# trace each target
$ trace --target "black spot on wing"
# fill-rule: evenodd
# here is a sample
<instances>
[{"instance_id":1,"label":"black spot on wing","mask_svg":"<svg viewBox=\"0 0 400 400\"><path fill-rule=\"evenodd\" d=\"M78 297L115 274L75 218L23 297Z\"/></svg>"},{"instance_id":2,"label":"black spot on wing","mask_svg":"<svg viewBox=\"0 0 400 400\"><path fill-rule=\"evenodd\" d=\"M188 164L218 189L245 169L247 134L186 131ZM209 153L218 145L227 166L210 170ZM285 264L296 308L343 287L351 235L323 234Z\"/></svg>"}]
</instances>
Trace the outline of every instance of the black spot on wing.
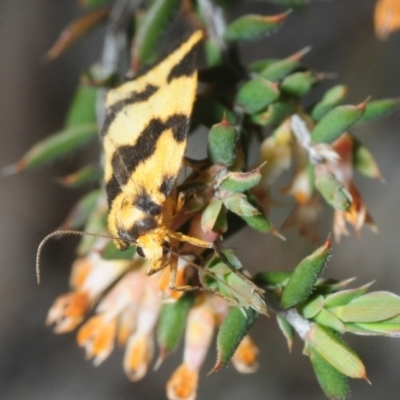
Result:
<instances>
[{"instance_id":1,"label":"black spot on wing","mask_svg":"<svg viewBox=\"0 0 400 400\"><path fill-rule=\"evenodd\" d=\"M179 143L185 140L186 140L189 128L189 121L190 123L189 117L183 114L174 114L168 118L167 123L168 128L171 128L173 132L174 139Z\"/></svg>"},{"instance_id":2,"label":"black spot on wing","mask_svg":"<svg viewBox=\"0 0 400 400\"><path fill-rule=\"evenodd\" d=\"M131 105L135 103L144 102L150 99L150 97L158 91L158 87L148 84L144 90L140 92L132 92L130 96L122 100L117 102L107 109L107 113L105 119L102 129L102 135L105 136L108 131L110 126L117 116L119 112L121 112L126 106Z\"/></svg>"},{"instance_id":3,"label":"black spot on wing","mask_svg":"<svg viewBox=\"0 0 400 400\"><path fill-rule=\"evenodd\" d=\"M112 174L112 178L106 183L105 188L107 194L108 206L110 210L111 206L111 205L117 195L121 192L121 188L119 183L115 176L113 175Z\"/></svg>"},{"instance_id":4,"label":"black spot on wing","mask_svg":"<svg viewBox=\"0 0 400 400\"><path fill-rule=\"evenodd\" d=\"M187 136L189 125L189 118L182 114L174 114L168 118L165 123L157 118L152 118L146 127L143 129L134 145L126 145L118 147L113 154L111 164L116 178L120 185L125 185L128 181L139 164L146 161L154 152L156 148L158 139L165 130L172 129L174 139L179 143L185 140Z\"/></svg>"},{"instance_id":5,"label":"black spot on wing","mask_svg":"<svg viewBox=\"0 0 400 400\"><path fill-rule=\"evenodd\" d=\"M167 198L171 193L175 186L176 180L176 176L164 176L161 184L159 189L162 194Z\"/></svg>"},{"instance_id":6,"label":"black spot on wing","mask_svg":"<svg viewBox=\"0 0 400 400\"><path fill-rule=\"evenodd\" d=\"M155 202L154 202L150 196L145 190L143 187L142 189L138 195L134 198L133 205L135 206L145 213L148 214L153 217L159 215L161 212L161 206Z\"/></svg>"},{"instance_id":7,"label":"black spot on wing","mask_svg":"<svg viewBox=\"0 0 400 400\"><path fill-rule=\"evenodd\" d=\"M132 242L136 242L138 237L145 232L153 229L157 227L157 222L151 217L147 217L140 220L136 221L134 225L128 230L120 228L118 230L118 234L121 239Z\"/></svg>"},{"instance_id":8,"label":"black spot on wing","mask_svg":"<svg viewBox=\"0 0 400 400\"><path fill-rule=\"evenodd\" d=\"M167 78L167 81L170 82L175 79L177 79L183 76L190 76L194 74L197 68L197 58L199 43L198 43L193 47L192 47L188 53L181 59L181 61L172 68Z\"/></svg>"}]
</instances>

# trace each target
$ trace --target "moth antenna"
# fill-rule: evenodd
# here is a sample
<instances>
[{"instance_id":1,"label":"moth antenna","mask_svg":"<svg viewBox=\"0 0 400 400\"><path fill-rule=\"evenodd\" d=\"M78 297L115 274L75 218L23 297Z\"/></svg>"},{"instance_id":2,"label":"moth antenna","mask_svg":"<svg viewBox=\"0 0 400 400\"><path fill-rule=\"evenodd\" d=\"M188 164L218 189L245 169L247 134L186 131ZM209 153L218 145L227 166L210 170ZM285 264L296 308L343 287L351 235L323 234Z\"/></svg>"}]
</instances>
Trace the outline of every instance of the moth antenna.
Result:
<instances>
[{"instance_id":1,"label":"moth antenna","mask_svg":"<svg viewBox=\"0 0 400 400\"><path fill-rule=\"evenodd\" d=\"M58 230L49 234L43 238L39 245L37 250L36 261L36 271L37 283L40 284L40 261L42 250L47 241L55 236L66 235L84 236L85 235L104 238L113 239L119 239L113 237L109 235L105 235L87 232L72 230Z\"/></svg>"}]
</instances>

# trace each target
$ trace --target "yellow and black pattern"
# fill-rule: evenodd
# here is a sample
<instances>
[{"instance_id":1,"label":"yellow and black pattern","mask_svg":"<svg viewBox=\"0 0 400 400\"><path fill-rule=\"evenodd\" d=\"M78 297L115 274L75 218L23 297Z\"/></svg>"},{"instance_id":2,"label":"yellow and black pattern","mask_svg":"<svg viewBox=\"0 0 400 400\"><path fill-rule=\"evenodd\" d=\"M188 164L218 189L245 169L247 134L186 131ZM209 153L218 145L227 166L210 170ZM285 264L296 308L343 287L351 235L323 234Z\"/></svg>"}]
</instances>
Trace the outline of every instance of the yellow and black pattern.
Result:
<instances>
[{"instance_id":1,"label":"yellow and black pattern","mask_svg":"<svg viewBox=\"0 0 400 400\"><path fill-rule=\"evenodd\" d=\"M106 116L102 131L103 135L105 156L105 181L109 207L108 226L113 237L120 238L115 241L118 248L124 249L134 242L142 248L144 253L152 262L162 256L165 247L169 242L168 229L175 207L175 186L181 167L186 145L191 113L196 92L197 82L197 54L202 35L202 31L195 31L164 58L145 72L109 91L106 98Z\"/></svg>"}]
</instances>

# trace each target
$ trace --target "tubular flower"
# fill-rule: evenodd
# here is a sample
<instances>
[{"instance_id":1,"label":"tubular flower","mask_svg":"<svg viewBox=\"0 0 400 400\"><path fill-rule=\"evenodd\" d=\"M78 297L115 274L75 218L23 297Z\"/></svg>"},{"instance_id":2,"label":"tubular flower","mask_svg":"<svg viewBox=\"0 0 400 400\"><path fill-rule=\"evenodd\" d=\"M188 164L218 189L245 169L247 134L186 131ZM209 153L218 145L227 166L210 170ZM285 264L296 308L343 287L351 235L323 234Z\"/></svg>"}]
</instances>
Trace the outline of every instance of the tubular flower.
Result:
<instances>
[{"instance_id":1,"label":"tubular flower","mask_svg":"<svg viewBox=\"0 0 400 400\"><path fill-rule=\"evenodd\" d=\"M332 144L334 149L339 155L340 159L336 162L331 164L330 168L337 179L341 181L345 186L352 198L351 206L347 211L341 210L335 210L333 221L333 226L334 236L336 241L340 240L341 235L348 235L349 233L346 227L346 223L352 224L357 236L364 224L368 224L373 231L377 233L377 228L371 216L368 212L364 201L355 186L352 180L353 176L353 140L350 135L344 134Z\"/></svg>"},{"instance_id":2,"label":"tubular flower","mask_svg":"<svg viewBox=\"0 0 400 400\"><path fill-rule=\"evenodd\" d=\"M399 29L400 29L400 3L396 0L378 0L375 7L374 23L375 27L375 32L378 37L383 40L387 38L391 33Z\"/></svg>"},{"instance_id":3,"label":"tubular flower","mask_svg":"<svg viewBox=\"0 0 400 400\"><path fill-rule=\"evenodd\" d=\"M77 260L73 265L70 283L73 290L57 299L48 314L47 323L55 325L54 329L58 334L70 331L83 321L88 313L94 309L95 315L89 318L78 330L77 339L78 345L84 348L87 358L92 359L95 366L100 365L112 352L116 342L126 348L123 363L124 371L130 380L137 381L143 378L149 370L155 351L155 334L163 307L170 306L181 300L183 292L172 291L168 286L169 278L169 267L151 276L147 276L145 272L149 265L147 260L136 256L131 260L108 261L101 258L101 251L97 251ZM169 399L195 399L197 390L200 370L210 346L215 330L223 321L231 306L226 300L213 294L197 292L192 298L184 323L186 327L183 361L168 381L166 390ZM251 340L246 336L236 352L232 360L237 370L245 374L256 370L258 352ZM187 281L195 278L193 266L194 255L178 259L177 285L186 285ZM158 358L157 367L173 349L164 349L159 340L160 354ZM168 327L169 332L184 331L184 325ZM193 223L192 230L197 225Z\"/></svg>"},{"instance_id":4,"label":"tubular flower","mask_svg":"<svg viewBox=\"0 0 400 400\"><path fill-rule=\"evenodd\" d=\"M177 368L167 383L167 394L169 399L174 400L191 400L196 398L198 382L199 370L205 358L212 340L214 330L218 316L215 312L212 302L213 298L209 296L199 298L197 303L190 312L188 317L185 338L185 343L183 363ZM223 310L219 309L220 313Z\"/></svg>"}]
</instances>

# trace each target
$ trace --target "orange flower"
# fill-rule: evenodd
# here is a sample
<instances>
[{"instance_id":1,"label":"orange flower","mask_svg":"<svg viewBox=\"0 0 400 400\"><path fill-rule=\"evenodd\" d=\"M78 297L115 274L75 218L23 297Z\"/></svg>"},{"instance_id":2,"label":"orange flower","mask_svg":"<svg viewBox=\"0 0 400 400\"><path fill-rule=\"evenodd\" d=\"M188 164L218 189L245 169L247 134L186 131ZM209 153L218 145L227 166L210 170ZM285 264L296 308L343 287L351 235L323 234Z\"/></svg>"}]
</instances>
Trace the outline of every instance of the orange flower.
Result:
<instances>
[{"instance_id":1,"label":"orange flower","mask_svg":"<svg viewBox=\"0 0 400 400\"><path fill-rule=\"evenodd\" d=\"M167 395L169 400L192 400L196 398L198 383L199 370L205 358L212 340L215 324L215 317L213 307L206 296L200 298L198 302L191 310L188 317L185 338L184 358L183 362L175 371L167 383Z\"/></svg>"},{"instance_id":2,"label":"orange flower","mask_svg":"<svg viewBox=\"0 0 400 400\"><path fill-rule=\"evenodd\" d=\"M50 325L54 324L54 333L65 333L73 330L83 319L89 308L89 302L88 295L83 292L72 292L65 294L58 297L50 309L45 324Z\"/></svg>"},{"instance_id":3,"label":"orange flower","mask_svg":"<svg viewBox=\"0 0 400 400\"><path fill-rule=\"evenodd\" d=\"M232 358L232 362L237 371L244 374L251 373L255 372L258 368L258 364L257 361L259 353L258 349L249 335L246 335L242 340Z\"/></svg>"},{"instance_id":4,"label":"orange flower","mask_svg":"<svg viewBox=\"0 0 400 400\"><path fill-rule=\"evenodd\" d=\"M354 228L357 236L364 224L368 224L373 232L377 232L377 228L370 214L368 213L367 208L360 194L356 188L352 180L353 176L353 138L348 134L344 134L333 143L333 147L340 157L338 161L329 165L335 177L341 181L349 192L352 197L352 203L348 211L335 210L333 222L333 228L335 240L339 242L341 235L348 235L349 233L346 227L346 222L350 223Z\"/></svg>"},{"instance_id":5,"label":"orange flower","mask_svg":"<svg viewBox=\"0 0 400 400\"><path fill-rule=\"evenodd\" d=\"M397 0L378 0L375 7L374 23L375 25L375 32L378 37L383 40L388 38L389 34L399 29L400 27L400 2Z\"/></svg>"}]
</instances>

